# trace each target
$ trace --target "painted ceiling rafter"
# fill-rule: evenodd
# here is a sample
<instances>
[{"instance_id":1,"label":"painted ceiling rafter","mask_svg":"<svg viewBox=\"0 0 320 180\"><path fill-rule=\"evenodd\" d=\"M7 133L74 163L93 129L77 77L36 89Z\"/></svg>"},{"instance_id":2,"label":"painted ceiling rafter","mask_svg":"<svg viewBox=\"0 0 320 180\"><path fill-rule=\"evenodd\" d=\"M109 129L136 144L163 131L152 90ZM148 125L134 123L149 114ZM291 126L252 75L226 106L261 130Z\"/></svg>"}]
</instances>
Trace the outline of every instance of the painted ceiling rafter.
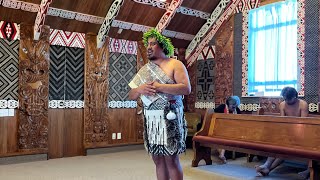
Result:
<instances>
[{"instance_id":1,"label":"painted ceiling rafter","mask_svg":"<svg viewBox=\"0 0 320 180\"><path fill-rule=\"evenodd\" d=\"M162 17L161 18L156 27L156 29L160 32L162 32L169 24L171 20L175 14L177 10L180 6L182 4L183 0L172 0L170 4L166 9L166 11Z\"/></svg>"},{"instance_id":2,"label":"painted ceiling rafter","mask_svg":"<svg viewBox=\"0 0 320 180\"><path fill-rule=\"evenodd\" d=\"M192 64L197 58L204 48L209 42L213 37L215 34L219 29L224 22L234 13L236 8L241 0L232 0L231 4L227 7L227 8L215 23L208 34L202 40L197 47L193 54L187 58L187 67L190 67Z\"/></svg>"},{"instance_id":3,"label":"painted ceiling rafter","mask_svg":"<svg viewBox=\"0 0 320 180\"><path fill-rule=\"evenodd\" d=\"M52 2L54 0L41 0L41 3L35 20L34 29L34 39L37 40L38 40L41 32L41 29L40 31L42 24L43 26L45 22L45 18L47 14L49 6Z\"/></svg>"},{"instance_id":4,"label":"painted ceiling rafter","mask_svg":"<svg viewBox=\"0 0 320 180\"><path fill-rule=\"evenodd\" d=\"M210 17L204 25L203 25L189 45L186 50L186 55L187 59L188 59L190 55L194 50L200 42L203 37L209 30L216 21L218 18L224 11L228 4L229 4L230 0L221 0L217 6L212 13Z\"/></svg>"},{"instance_id":5,"label":"painted ceiling rafter","mask_svg":"<svg viewBox=\"0 0 320 180\"><path fill-rule=\"evenodd\" d=\"M192 16L199 17L203 19L207 19L211 16L210 15L209 13L194 9L186 7L181 6L177 9L177 13L180 13L186 15ZM160 1L158 0L133 0L134 2L148 5L156 7L163 9L166 9L169 5L169 3Z\"/></svg>"},{"instance_id":6,"label":"painted ceiling rafter","mask_svg":"<svg viewBox=\"0 0 320 180\"><path fill-rule=\"evenodd\" d=\"M98 33L97 38L97 47L100 48L104 43L106 39L108 33L110 29L111 25L112 22L117 15L124 1L125 0L114 0L104 20L104 21L101 26Z\"/></svg>"}]
</instances>

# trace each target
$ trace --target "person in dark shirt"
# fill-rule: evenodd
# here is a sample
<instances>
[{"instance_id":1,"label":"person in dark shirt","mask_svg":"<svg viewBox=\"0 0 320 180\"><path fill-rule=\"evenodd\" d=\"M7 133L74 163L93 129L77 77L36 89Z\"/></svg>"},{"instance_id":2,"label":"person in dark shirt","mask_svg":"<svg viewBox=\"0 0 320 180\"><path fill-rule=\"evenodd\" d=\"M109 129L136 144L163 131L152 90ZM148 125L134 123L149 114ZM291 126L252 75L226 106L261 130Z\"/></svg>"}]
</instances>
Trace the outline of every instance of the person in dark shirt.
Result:
<instances>
[{"instance_id":1,"label":"person in dark shirt","mask_svg":"<svg viewBox=\"0 0 320 180\"><path fill-rule=\"evenodd\" d=\"M238 107L240 104L240 98L237 96L231 96L228 98L227 99L225 104L221 104L216 108L215 108L214 112L217 113L237 114L241 114L240 109ZM219 159L224 163L226 163L225 151L224 149L220 149L219 152Z\"/></svg>"}]
</instances>

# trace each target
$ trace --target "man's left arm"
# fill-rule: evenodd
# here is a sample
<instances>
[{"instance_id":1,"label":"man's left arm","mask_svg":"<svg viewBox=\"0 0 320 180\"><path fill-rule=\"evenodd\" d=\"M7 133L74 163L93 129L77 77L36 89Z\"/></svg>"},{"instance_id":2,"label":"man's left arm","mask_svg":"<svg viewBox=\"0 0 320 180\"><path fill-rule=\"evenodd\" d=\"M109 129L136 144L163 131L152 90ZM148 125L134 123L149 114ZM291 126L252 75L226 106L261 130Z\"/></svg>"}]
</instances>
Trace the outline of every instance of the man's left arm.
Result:
<instances>
[{"instance_id":1,"label":"man's left arm","mask_svg":"<svg viewBox=\"0 0 320 180\"><path fill-rule=\"evenodd\" d=\"M174 68L173 73L176 84L161 84L155 81L153 85L157 88L155 89L159 92L175 95L189 95L191 91L191 87L187 70L183 64L179 61L177 60L174 65L175 65Z\"/></svg>"}]
</instances>

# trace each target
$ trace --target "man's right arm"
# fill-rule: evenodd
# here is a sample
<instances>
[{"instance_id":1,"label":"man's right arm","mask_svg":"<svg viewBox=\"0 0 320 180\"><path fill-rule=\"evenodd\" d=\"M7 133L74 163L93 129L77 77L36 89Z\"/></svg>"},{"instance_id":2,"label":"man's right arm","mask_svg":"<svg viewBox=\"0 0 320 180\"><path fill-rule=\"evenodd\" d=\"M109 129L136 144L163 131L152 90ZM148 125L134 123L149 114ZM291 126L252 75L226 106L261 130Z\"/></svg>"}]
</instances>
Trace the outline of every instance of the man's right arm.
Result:
<instances>
[{"instance_id":1,"label":"man's right arm","mask_svg":"<svg viewBox=\"0 0 320 180\"><path fill-rule=\"evenodd\" d=\"M129 92L129 99L134 100L135 100L139 97L141 96L139 95L146 95L150 96L155 95L156 91L154 86L150 84L153 84L151 83L146 83L148 84L143 84L140 86L136 88L132 88Z\"/></svg>"},{"instance_id":2,"label":"man's right arm","mask_svg":"<svg viewBox=\"0 0 320 180\"><path fill-rule=\"evenodd\" d=\"M281 102L279 106L280 112L280 116L285 116L284 105L285 107L285 101L284 101L282 102Z\"/></svg>"}]
</instances>

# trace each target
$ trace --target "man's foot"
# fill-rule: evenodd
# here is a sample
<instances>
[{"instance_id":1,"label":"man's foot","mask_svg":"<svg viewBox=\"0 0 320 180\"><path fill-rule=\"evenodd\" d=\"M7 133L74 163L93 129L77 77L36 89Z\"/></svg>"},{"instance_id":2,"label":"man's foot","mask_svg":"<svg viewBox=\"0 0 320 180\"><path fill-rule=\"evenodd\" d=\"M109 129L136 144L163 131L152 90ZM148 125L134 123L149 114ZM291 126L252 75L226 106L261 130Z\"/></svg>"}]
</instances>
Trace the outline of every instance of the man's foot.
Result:
<instances>
[{"instance_id":1,"label":"man's foot","mask_svg":"<svg viewBox=\"0 0 320 180\"><path fill-rule=\"evenodd\" d=\"M223 156L219 155L219 159L223 162L222 163L226 164L227 162L225 156Z\"/></svg>"},{"instance_id":2,"label":"man's foot","mask_svg":"<svg viewBox=\"0 0 320 180\"><path fill-rule=\"evenodd\" d=\"M267 166L259 165L261 166L257 165L255 167L257 174L258 177L268 176L269 172L270 172L269 168L265 167Z\"/></svg>"},{"instance_id":3,"label":"man's foot","mask_svg":"<svg viewBox=\"0 0 320 180\"><path fill-rule=\"evenodd\" d=\"M297 173L304 179L308 179L308 178L310 175L310 171L308 169L304 171Z\"/></svg>"}]
</instances>

